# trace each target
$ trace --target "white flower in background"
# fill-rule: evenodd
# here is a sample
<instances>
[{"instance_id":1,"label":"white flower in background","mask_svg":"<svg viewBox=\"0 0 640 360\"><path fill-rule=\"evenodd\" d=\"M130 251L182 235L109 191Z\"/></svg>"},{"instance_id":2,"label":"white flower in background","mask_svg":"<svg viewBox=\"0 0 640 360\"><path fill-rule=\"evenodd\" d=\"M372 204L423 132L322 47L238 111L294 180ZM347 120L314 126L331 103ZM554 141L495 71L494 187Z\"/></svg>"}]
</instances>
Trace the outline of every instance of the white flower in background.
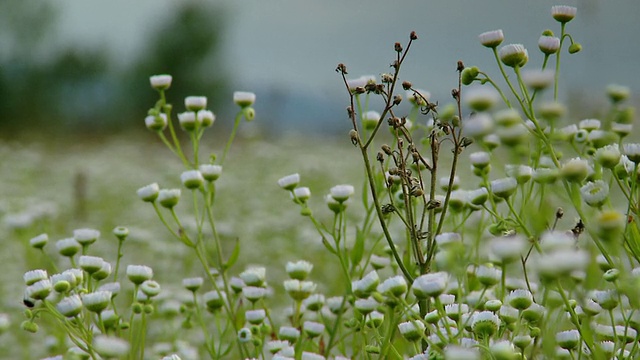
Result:
<instances>
[{"instance_id":1,"label":"white flower in background","mask_svg":"<svg viewBox=\"0 0 640 360\"><path fill-rule=\"evenodd\" d=\"M352 290L354 294L359 298L365 298L369 296L376 289L379 284L379 277L376 271L371 271L360 280L356 280L352 282Z\"/></svg>"},{"instance_id":2,"label":"white flower in background","mask_svg":"<svg viewBox=\"0 0 640 360\"><path fill-rule=\"evenodd\" d=\"M159 194L160 189L158 184L156 183L152 183L137 190L137 194L143 201L148 202L152 202L156 200Z\"/></svg>"},{"instance_id":3,"label":"white flower in background","mask_svg":"<svg viewBox=\"0 0 640 360\"><path fill-rule=\"evenodd\" d=\"M294 279L289 279L284 281L284 287L287 292L291 297L293 299L297 301L301 301L309 297L316 289L316 284L310 281L301 281Z\"/></svg>"},{"instance_id":4,"label":"white flower in background","mask_svg":"<svg viewBox=\"0 0 640 360\"><path fill-rule=\"evenodd\" d=\"M377 125L379 120L380 120L380 115L381 114L376 111L371 110L364 113L362 117L362 121L364 129L370 130L374 129Z\"/></svg>"},{"instance_id":5,"label":"white flower in background","mask_svg":"<svg viewBox=\"0 0 640 360\"><path fill-rule=\"evenodd\" d=\"M495 105L500 101L500 96L498 92L494 89L490 87L484 86L472 86L467 89L465 98L463 96L463 100L465 104L474 110L480 112L485 111L491 108Z\"/></svg>"},{"instance_id":6,"label":"white flower in background","mask_svg":"<svg viewBox=\"0 0 640 360\"><path fill-rule=\"evenodd\" d=\"M590 132L594 130L600 129L601 125L601 121L597 119L584 119L579 122L578 127L579 129L583 129L588 131Z\"/></svg>"},{"instance_id":7,"label":"white flower in background","mask_svg":"<svg viewBox=\"0 0 640 360\"><path fill-rule=\"evenodd\" d=\"M629 160L635 164L636 164L640 163L640 143L627 143L623 144L623 151L624 155L626 155Z\"/></svg>"},{"instance_id":8,"label":"white flower in background","mask_svg":"<svg viewBox=\"0 0 640 360\"><path fill-rule=\"evenodd\" d=\"M403 276L398 275L388 278L380 284L377 288L378 292L382 293L384 295L391 296L389 295L396 296L400 296L405 293L406 293L407 289L407 285L406 281Z\"/></svg>"},{"instance_id":9,"label":"white flower in background","mask_svg":"<svg viewBox=\"0 0 640 360\"><path fill-rule=\"evenodd\" d=\"M564 349L571 350L576 348L580 343L581 337L579 331L575 329L564 331L556 333L556 341L559 346Z\"/></svg>"},{"instance_id":10,"label":"white flower in background","mask_svg":"<svg viewBox=\"0 0 640 360\"><path fill-rule=\"evenodd\" d=\"M300 280L305 280L313 268L313 264L304 260L300 260L295 262L288 262L286 265L286 271L290 278Z\"/></svg>"},{"instance_id":11,"label":"white flower in background","mask_svg":"<svg viewBox=\"0 0 640 360\"><path fill-rule=\"evenodd\" d=\"M178 116L179 123L183 130L187 131L191 131L195 130L198 125L196 114L194 111L186 111L188 112L179 113Z\"/></svg>"},{"instance_id":12,"label":"white flower in background","mask_svg":"<svg viewBox=\"0 0 640 360\"><path fill-rule=\"evenodd\" d=\"M277 181L278 185L282 188L290 191L296 188L300 181L300 176L297 172L293 174L289 175L281 178Z\"/></svg>"},{"instance_id":13,"label":"white flower in background","mask_svg":"<svg viewBox=\"0 0 640 360\"><path fill-rule=\"evenodd\" d=\"M219 165L205 164L204 164L199 166L200 173L201 173L203 177L206 181L211 182L216 180L221 176L223 167Z\"/></svg>"},{"instance_id":14,"label":"white flower in background","mask_svg":"<svg viewBox=\"0 0 640 360\"><path fill-rule=\"evenodd\" d=\"M199 170L189 170L182 172L180 177L182 184L188 189L195 190L201 187L205 180L202 174Z\"/></svg>"},{"instance_id":15,"label":"white flower in background","mask_svg":"<svg viewBox=\"0 0 640 360\"><path fill-rule=\"evenodd\" d=\"M490 185L491 191L495 196L505 199L512 195L516 191L518 183L516 179L512 178L502 178L491 181Z\"/></svg>"},{"instance_id":16,"label":"white flower in background","mask_svg":"<svg viewBox=\"0 0 640 360\"><path fill-rule=\"evenodd\" d=\"M493 238L490 242L490 248L493 255L502 263L508 263L520 259L521 256L526 254L527 246L527 241L522 235L516 235L512 236L506 236Z\"/></svg>"},{"instance_id":17,"label":"white flower in background","mask_svg":"<svg viewBox=\"0 0 640 360\"><path fill-rule=\"evenodd\" d=\"M412 320L404 322L397 324L400 332L403 337L409 341L414 341L418 340L423 336L426 329L426 325L422 321L416 320Z\"/></svg>"},{"instance_id":18,"label":"white flower in background","mask_svg":"<svg viewBox=\"0 0 640 360\"><path fill-rule=\"evenodd\" d=\"M34 270L27 271L23 276L23 279L25 283L26 286L31 285L41 280L44 280L48 278L48 274L46 270L38 269Z\"/></svg>"},{"instance_id":19,"label":"white flower in background","mask_svg":"<svg viewBox=\"0 0 640 360\"><path fill-rule=\"evenodd\" d=\"M305 321L303 324L303 332L308 336L312 338L315 337L319 336L323 333L325 329L325 325L324 324L312 321Z\"/></svg>"},{"instance_id":20,"label":"white flower in background","mask_svg":"<svg viewBox=\"0 0 640 360\"><path fill-rule=\"evenodd\" d=\"M560 175L568 181L571 182L581 183L587 176L590 170L589 164L587 160L577 157L570 160L563 164L560 170Z\"/></svg>"},{"instance_id":21,"label":"white flower in background","mask_svg":"<svg viewBox=\"0 0 640 360\"><path fill-rule=\"evenodd\" d=\"M254 104L256 99L256 95L252 92L247 92L237 91L233 93L233 101L239 106L245 108L243 107L248 107Z\"/></svg>"},{"instance_id":22,"label":"white flower in background","mask_svg":"<svg viewBox=\"0 0 640 360\"><path fill-rule=\"evenodd\" d=\"M484 113L477 113L467 119L463 123L463 131L465 136L472 137L483 137L490 134L492 131L494 126L492 118L488 114Z\"/></svg>"},{"instance_id":23,"label":"white flower in background","mask_svg":"<svg viewBox=\"0 0 640 360\"><path fill-rule=\"evenodd\" d=\"M185 106L189 111L196 112L205 108L206 108L207 104L207 98L204 96L189 96L185 98Z\"/></svg>"},{"instance_id":24,"label":"white flower in background","mask_svg":"<svg viewBox=\"0 0 640 360\"><path fill-rule=\"evenodd\" d=\"M473 167L481 169L486 168L489 164L490 166L491 155L490 153L482 151L478 152L474 152L469 155L469 158L471 163Z\"/></svg>"},{"instance_id":25,"label":"white flower in background","mask_svg":"<svg viewBox=\"0 0 640 360\"><path fill-rule=\"evenodd\" d=\"M349 88L349 90L353 91L357 88L359 87L363 88L369 83L376 83L376 77L372 75L364 75L360 77L355 79L347 79L347 84Z\"/></svg>"},{"instance_id":26,"label":"white flower in background","mask_svg":"<svg viewBox=\"0 0 640 360\"><path fill-rule=\"evenodd\" d=\"M597 180L592 182L588 182L580 188L580 193L584 202L588 205L594 207L601 207L606 201L609 195L609 189L608 184L601 180Z\"/></svg>"},{"instance_id":27,"label":"white flower in background","mask_svg":"<svg viewBox=\"0 0 640 360\"><path fill-rule=\"evenodd\" d=\"M153 271L150 267L143 265L128 265L126 270L126 274L129 280L134 284L139 285L143 283L144 281L149 280L153 277Z\"/></svg>"},{"instance_id":28,"label":"white flower in background","mask_svg":"<svg viewBox=\"0 0 640 360\"><path fill-rule=\"evenodd\" d=\"M104 310L110 305L112 294L110 291L97 291L81 295L81 299L85 307L90 311L96 313L100 313Z\"/></svg>"},{"instance_id":29,"label":"white flower in background","mask_svg":"<svg viewBox=\"0 0 640 360\"><path fill-rule=\"evenodd\" d=\"M422 275L414 279L412 286L412 290L414 294L417 298L425 299L431 297L436 297L442 294L446 289L448 284L449 278L449 274L445 272L437 272Z\"/></svg>"},{"instance_id":30,"label":"white flower in background","mask_svg":"<svg viewBox=\"0 0 640 360\"><path fill-rule=\"evenodd\" d=\"M352 185L348 185L344 184L346 185L337 185L331 188L330 190L330 194L332 198L336 201L340 203L344 202L349 199L350 196L353 195L354 191L354 187Z\"/></svg>"},{"instance_id":31,"label":"white flower in background","mask_svg":"<svg viewBox=\"0 0 640 360\"><path fill-rule=\"evenodd\" d=\"M97 335L93 340L93 348L98 354L104 358L120 358L128 353L130 348L129 343L125 340L119 338L102 335Z\"/></svg>"},{"instance_id":32,"label":"white flower in background","mask_svg":"<svg viewBox=\"0 0 640 360\"><path fill-rule=\"evenodd\" d=\"M145 117L145 125L149 130L156 131L162 131L167 127L168 123L168 119L166 115L167 114L162 113L161 114L155 115L149 115Z\"/></svg>"},{"instance_id":33,"label":"white flower in background","mask_svg":"<svg viewBox=\"0 0 640 360\"><path fill-rule=\"evenodd\" d=\"M613 103L617 103L621 102L625 100L631 95L630 87L616 84L611 84L606 87L606 91L607 95Z\"/></svg>"},{"instance_id":34,"label":"white flower in background","mask_svg":"<svg viewBox=\"0 0 640 360\"><path fill-rule=\"evenodd\" d=\"M522 71L522 82L529 87L534 90L542 90L552 85L554 81L555 75L555 71L550 69L541 70L537 69L528 69Z\"/></svg>"},{"instance_id":35,"label":"white flower in background","mask_svg":"<svg viewBox=\"0 0 640 360\"><path fill-rule=\"evenodd\" d=\"M209 127L212 126L216 118L214 113L212 111L208 110L198 110L196 114L196 119L198 123L205 127Z\"/></svg>"},{"instance_id":36,"label":"white flower in background","mask_svg":"<svg viewBox=\"0 0 640 360\"><path fill-rule=\"evenodd\" d=\"M164 90L168 89L171 85L172 81L172 76L167 74L159 74L161 75L156 75L150 76L150 83L152 87L153 88L157 90Z\"/></svg>"},{"instance_id":37,"label":"white flower in background","mask_svg":"<svg viewBox=\"0 0 640 360\"><path fill-rule=\"evenodd\" d=\"M56 308L63 316L68 317L74 317L79 314L82 310L83 305L81 299L79 295L73 295L63 298L56 306Z\"/></svg>"},{"instance_id":38,"label":"white flower in background","mask_svg":"<svg viewBox=\"0 0 640 360\"><path fill-rule=\"evenodd\" d=\"M251 267L239 274L239 276L244 282L248 286L263 287L266 277L266 267Z\"/></svg>"},{"instance_id":39,"label":"white flower in background","mask_svg":"<svg viewBox=\"0 0 640 360\"><path fill-rule=\"evenodd\" d=\"M298 187L293 190L293 194L294 200L298 200L304 202L305 202L309 199L311 195L311 190L307 187Z\"/></svg>"}]
</instances>

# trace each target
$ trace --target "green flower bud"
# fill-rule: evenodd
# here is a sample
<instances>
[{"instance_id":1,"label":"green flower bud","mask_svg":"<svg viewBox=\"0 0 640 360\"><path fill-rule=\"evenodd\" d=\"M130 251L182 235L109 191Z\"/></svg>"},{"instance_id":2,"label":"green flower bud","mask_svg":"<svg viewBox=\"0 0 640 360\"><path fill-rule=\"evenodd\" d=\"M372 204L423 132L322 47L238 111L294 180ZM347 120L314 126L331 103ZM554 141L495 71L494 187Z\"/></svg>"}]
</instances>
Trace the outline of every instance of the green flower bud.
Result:
<instances>
[{"instance_id":1,"label":"green flower bud","mask_svg":"<svg viewBox=\"0 0 640 360\"><path fill-rule=\"evenodd\" d=\"M582 46L578 43L574 43L572 44L571 44L568 50L568 51L570 54L574 54L582 50Z\"/></svg>"},{"instance_id":2,"label":"green flower bud","mask_svg":"<svg viewBox=\"0 0 640 360\"><path fill-rule=\"evenodd\" d=\"M471 67L468 67L463 70L461 74L461 80L462 84L466 85L470 85L477 77L479 73L479 69L475 66Z\"/></svg>"}]
</instances>

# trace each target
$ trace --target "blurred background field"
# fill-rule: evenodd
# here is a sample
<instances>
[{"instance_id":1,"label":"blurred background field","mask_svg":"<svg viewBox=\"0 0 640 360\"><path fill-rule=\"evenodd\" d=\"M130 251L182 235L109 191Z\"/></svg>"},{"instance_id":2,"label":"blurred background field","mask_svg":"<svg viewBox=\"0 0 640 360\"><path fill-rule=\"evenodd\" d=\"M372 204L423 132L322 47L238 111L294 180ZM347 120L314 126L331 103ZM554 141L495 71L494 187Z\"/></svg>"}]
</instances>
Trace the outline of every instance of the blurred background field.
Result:
<instances>
[{"instance_id":1,"label":"blurred background field","mask_svg":"<svg viewBox=\"0 0 640 360\"><path fill-rule=\"evenodd\" d=\"M230 99L234 90L255 91L257 119L242 127L219 184L219 204L215 211L229 252L237 238L243 246L235 274L249 264L267 265L269 279L283 279L285 262L301 259L311 260L317 267L311 275L322 285L338 288L335 262L324 249L310 223L303 221L288 194L277 187L276 179L298 171L313 194L311 205L321 219L331 219L322 198L334 184L349 183L361 190L361 166L347 136L346 97L340 80L333 70L338 62L346 63L353 77L387 71L394 41L405 41L412 29L420 36L403 71L404 78L432 93L432 99L447 103L456 81L455 66L457 59L497 74L489 52L477 42L478 33L502 27L508 41L528 46L532 64L540 63L535 44L542 30L556 26L548 12L554 1L521 2L485 1L481 5L462 1L406 1L399 4L379 0L364 2L228 1L78 1L53 2L17 1L0 3L0 235L4 240L0 260L0 312L11 313L14 330L19 326L23 286L21 279L26 270L47 265L42 256L25 245L30 238L46 230L52 241L71 236L74 228L89 227L99 229L103 234L95 252L113 262L116 242L110 231L116 226L128 226L132 236L125 246L124 264L151 263L163 288L179 287L181 277L201 275L183 245L169 239L150 206L140 201L134 192L142 186L156 181L163 187L180 187L181 163L144 127L143 120L156 95L147 82L150 74L169 73L175 77L169 97L178 112L183 110L182 99L189 95L207 95L211 108L217 115L216 123L205 137L206 152L221 152L236 109ZM634 67L640 52L639 2L632 0L609 2L568 0L567 5L579 6L578 16L568 28L585 50L577 55L564 57L562 97L569 106L571 118L596 117L607 110L604 87L611 82L629 86L637 105L640 74ZM0 348L29 337L26 332L0 334Z\"/></svg>"}]
</instances>

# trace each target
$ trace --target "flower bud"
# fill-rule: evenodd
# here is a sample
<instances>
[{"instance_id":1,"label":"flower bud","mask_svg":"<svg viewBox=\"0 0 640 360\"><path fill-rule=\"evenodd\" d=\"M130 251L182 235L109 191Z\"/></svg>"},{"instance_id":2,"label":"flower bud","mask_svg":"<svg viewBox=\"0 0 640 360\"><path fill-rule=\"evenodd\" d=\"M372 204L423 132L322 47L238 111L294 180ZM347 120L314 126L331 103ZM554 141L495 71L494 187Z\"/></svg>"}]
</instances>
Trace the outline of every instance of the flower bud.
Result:
<instances>
[{"instance_id":1,"label":"flower bud","mask_svg":"<svg viewBox=\"0 0 640 360\"><path fill-rule=\"evenodd\" d=\"M522 44L510 44L502 47L499 51L499 56L501 60L506 66L513 67L522 67L527 63L528 59L528 53Z\"/></svg>"},{"instance_id":2,"label":"flower bud","mask_svg":"<svg viewBox=\"0 0 640 360\"><path fill-rule=\"evenodd\" d=\"M81 246L74 238L66 238L56 242L56 247L59 253L64 256L71 257L73 256L80 250Z\"/></svg>"},{"instance_id":3,"label":"flower bud","mask_svg":"<svg viewBox=\"0 0 640 360\"><path fill-rule=\"evenodd\" d=\"M488 31L481 34L479 36L480 43L484 46L490 48L495 48L501 44L504 39L504 35L502 29L497 29L499 30Z\"/></svg>"},{"instance_id":4,"label":"flower bud","mask_svg":"<svg viewBox=\"0 0 640 360\"><path fill-rule=\"evenodd\" d=\"M212 111L208 110L199 110L196 114L196 118L198 123L199 123L204 127L208 127L212 126L216 118L214 113Z\"/></svg>"},{"instance_id":5,"label":"flower bud","mask_svg":"<svg viewBox=\"0 0 640 360\"><path fill-rule=\"evenodd\" d=\"M158 196L160 191L159 186L157 183L152 183L137 190L137 194L143 201L148 202L154 202Z\"/></svg>"},{"instance_id":6,"label":"flower bud","mask_svg":"<svg viewBox=\"0 0 640 360\"><path fill-rule=\"evenodd\" d=\"M191 190L196 190L202 186L204 182L204 178L200 171L196 170L189 170L181 173L181 181L185 187Z\"/></svg>"},{"instance_id":7,"label":"flower bud","mask_svg":"<svg viewBox=\"0 0 640 360\"><path fill-rule=\"evenodd\" d=\"M198 125L197 116L196 118L196 113L192 111L189 111L178 114L178 118L180 125L182 129L188 132L195 130Z\"/></svg>"},{"instance_id":8,"label":"flower bud","mask_svg":"<svg viewBox=\"0 0 640 360\"><path fill-rule=\"evenodd\" d=\"M157 90L164 90L168 89L171 85L172 81L172 75L163 74L161 75L156 75L150 76L150 81L151 87Z\"/></svg>"},{"instance_id":9,"label":"flower bud","mask_svg":"<svg viewBox=\"0 0 640 360\"><path fill-rule=\"evenodd\" d=\"M148 129L152 131L162 131L166 128L168 124L168 120L166 114L162 113L161 114L155 115L149 115L145 117L145 124Z\"/></svg>"},{"instance_id":10,"label":"flower bud","mask_svg":"<svg viewBox=\"0 0 640 360\"><path fill-rule=\"evenodd\" d=\"M96 313L100 313L108 307L110 303L112 295L110 291L95 291L95 292L81 295L82 301L85 307L90 311Z\"/></svg>"},{"instance_id":11,"label":"flower bud","mask_svg":"<svg viewBox=\"0 0 640 360\"><path fill-rule=\"evenodd\" d=\"M254 104L256 99L256 95L254 93L250 92L242 92L238 91L233 93L233 101L239 106L243 108L248 107Z\"/></svg>"},{"instance_id":12,"label":"flower bud","mask_svg":"<svg viewBox=\"0 0 640 360\"><path fill-rule=\"evenodd\" d=\"M582 50L582 48L581 44L577 43L574 43L569 46L568 51L570 54L574 54Z\"/></svg>"},{"instance_id":13,"label":"flower bud","mask_svg":"<svg viewBox=\"0 0 640 360\"><path fill-rule=\"evenodd\" d=\"M180 189L161 189L158 194L158 200L161 205L166 208L170 209L177 205L181 195Z\"/></svg>"},{"instance_id":14,"label":"flower bud","mask_svg":"<svg viewBox=\"0 0 640 360\"><path fill-rule=\"evenodd\" d=\"M48 234L44 233L32 238L29 242L30 246L36 249L41 249L45 247L48 242Z\"/></svg>"},{"instance_id":15,"label":"flower bud","mask_svg":"<svg viewBox=\"0 0 640 360\"><path fill-rule=\"evenodd\" d=\"M560 46L560 39L556 37L552 36L544 36L544 35L539 38L538 43L538 47L543 53L548 55L555 54L558 50Z\"/></svg>"},{"instance_id":16,"label":"flower bud","mask_svg":"<svg viewBox=\"0 0 640 360\"><path fill-rule=\"evenodd\" d=\"M128 265L126 270L126 274L129 280L134 284L139 285L143 283L144 281L149 280L153 277L153 271L150 267L143 265Z\"/></svg>"},{"instance_id":17,"label":"flower bud","mask_svg":"<svg viewBox=\"0 0 640 360\"><path fill-rule=\"evenodd\" d=\"M192 112L196 112L205 108L206 108L207 104L207 98L204 96L189 96L185 98L185 105L186 109Z\"/></svg>"},{"instance_id":18,"label":"flower bud","mask_svg":"<svg viewBox=\"0 0 640 360\"><path fill-rule=\"evenodd\" d=\"M571 21L576 15L577 11L576 7L561 5L553 6L551 10L552 16L555 20L559 22L564 23Z\"/></svg>"}]
</instances>

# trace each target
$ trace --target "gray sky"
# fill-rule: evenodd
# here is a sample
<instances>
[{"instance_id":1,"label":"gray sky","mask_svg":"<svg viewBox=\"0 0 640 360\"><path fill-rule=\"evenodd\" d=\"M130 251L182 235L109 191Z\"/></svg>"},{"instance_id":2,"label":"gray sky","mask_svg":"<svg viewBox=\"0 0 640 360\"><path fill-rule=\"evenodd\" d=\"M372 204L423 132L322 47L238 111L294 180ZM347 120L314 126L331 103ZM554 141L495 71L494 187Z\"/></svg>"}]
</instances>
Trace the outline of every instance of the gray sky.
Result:
<instances>
[{"instance_id":1,"label":"gray sky","mask_svg":"<svg viewBox=\"0 0 640 360\"><path fill-rule=\"evenodd\" d=\"M310 96L343 96L343 88L334 69L338 62L346 63L352 76L385 72L393 56L393 44L396 40L406 44L410 31L415 30L419 37L404 68L403 78L435 94L447 94L456 83L455 64L460 59L467 65L477 65L497 78L497 69L490 52L478 43L477 35L482 32L502 28L505 34L505 43L522 43L528 48L531 59L528 66L539 66L542 57L537 48L537 40L543 30L548 28L559 34L560 25L551 18L550 9L559 2L546 0L450 0L444 1L410 0L400 1L378 0L324 0L320 1L288 0L239 0L216 2L225 8L229 17L225 43L226 62L234 88L247 90L268 87L285 92L303 92ZM592 93L602 94L604 86L610 83L619 83L636 89L640 81L640 73L634 68L640 55L640 22L636 19L640 11L640 0L599 1L595 0L566 0L560 4L578 6L578 15L568 26L568 30L583 47L583 51L575 55L563 54L563 89L574 91L588 90ZM140 46L145 34L157 27L158 23L171 14L172 8L179 2L166 0L83 0L58 0L61 10L60 32L62 41L78 41L93 45L102 44L112 48L115 57L124 61L132 56Z\"/></svg>"}]
</instances>

